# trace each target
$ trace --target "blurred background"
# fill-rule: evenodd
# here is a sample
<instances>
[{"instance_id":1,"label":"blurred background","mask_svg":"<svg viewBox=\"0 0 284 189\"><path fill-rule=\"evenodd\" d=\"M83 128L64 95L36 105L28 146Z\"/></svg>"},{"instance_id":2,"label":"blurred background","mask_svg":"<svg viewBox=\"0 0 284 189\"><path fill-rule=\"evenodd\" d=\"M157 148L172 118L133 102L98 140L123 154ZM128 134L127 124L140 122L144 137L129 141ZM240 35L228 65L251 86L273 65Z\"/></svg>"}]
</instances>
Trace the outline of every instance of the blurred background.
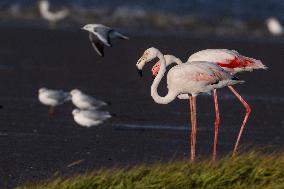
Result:
<instances>
[{"instance_id":1,"label":"blurred background","mask_svg":"<svg viewBox=\"0 0 284 189\"><path fill-rule=\"evenodd\" d=\"M275 17L278 20L283 23L284 17L284 0L229 0L179 0L175 1L169 0L145 0L141 1L135 0L58 0L49 0L52 9L65 7L70 9L71 13L68 17L60 26L63 27L75 27L86 23L99 22L104 24L136 30L143 32L160 30L173 32L184 31L199 35L214 34L222 36L227 35L240 35L248 37L263 36L269 35L266 25L266 20L271 17ZM41 18L38 12L37 1L33 0L2 0L0 3L0 24L5 25L21 24L24 26L31 25L40 27L43 23Z\"/></svg>"}]
</instances>

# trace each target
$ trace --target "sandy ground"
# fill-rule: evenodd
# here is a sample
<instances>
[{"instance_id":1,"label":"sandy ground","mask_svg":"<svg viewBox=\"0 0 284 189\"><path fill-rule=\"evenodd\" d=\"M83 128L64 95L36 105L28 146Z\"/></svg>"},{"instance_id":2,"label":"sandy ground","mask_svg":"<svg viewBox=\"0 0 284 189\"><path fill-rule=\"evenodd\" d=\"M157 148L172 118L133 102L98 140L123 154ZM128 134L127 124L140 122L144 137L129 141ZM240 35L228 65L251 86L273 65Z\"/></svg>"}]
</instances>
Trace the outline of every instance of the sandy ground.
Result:
<instances>
[{"instance_id":1,"label":"sandy ground","mask_svg":"<svg viewBox=\"0 0 284 189\"><path fill-rule=\"evenodd\" d=\"M188 101L177 100L167 105L159 105L154 103L150 95L150 87L152 80L150 73L146 71L142 79L137 76L135 64L146 48L153 46L158 48L164 53L174 54L184 60L194 51L209 48L225 48L238 50L242 54L260 59L269 67L269 71L259 71L239 75L240 79L245 79L247 83L235 87L250 104L253 111L241 142L244 147L251 146L267 146L271 149L283 149L284 135L284 120L282 115L284 108L283 51L284 43L275 41L235 39L195 38L188 36L176 35L132 36L130 41L114 41L114 48L106 48L105 58L101 58L94 52L89 43L87 33L80 31L53 31L38 29L14 29L0 28L0 59L2 64L12 65L14 69L6 70L1 70L0 83L0 104L4 107L0 112L0 186L9 188L30 181L47 178L55 174L74 174L101 167L107 167L120 166L188 158L189 145L188 140L189 132L188 119ZM99 98L112 102L111 106L104 108L118 115L101 126L87 129L76 125L71 114L73 107L70 103L57 108L55 117L50 120L47 116L47 108L41 105L37 99L37 90L41 87L69 90L76 88L80 89ZM228 89L219 90L221 115L220 142L218 146L218 153L223 155L231 152L245 111ZM198 96L198 124L197 153L203 157L211 156L213 139L214 114L212 96ZM161 94L165 94L165 84L160 87ZM149 64L146 69L151 69ZM70 164L79 160L76 164ZM160 127L165 129L155 129Z\"/></svg>"}]
</instances>

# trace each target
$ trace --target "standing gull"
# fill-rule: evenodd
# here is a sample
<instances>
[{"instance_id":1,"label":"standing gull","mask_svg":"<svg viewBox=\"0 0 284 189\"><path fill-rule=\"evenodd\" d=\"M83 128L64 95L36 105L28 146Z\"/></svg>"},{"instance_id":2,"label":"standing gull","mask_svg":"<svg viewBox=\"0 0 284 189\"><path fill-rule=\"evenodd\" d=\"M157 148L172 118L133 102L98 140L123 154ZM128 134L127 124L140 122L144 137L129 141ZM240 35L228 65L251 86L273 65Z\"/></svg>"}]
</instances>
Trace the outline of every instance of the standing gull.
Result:
<instances>
[{"instance_id":1,"label":"standing gull","mask_svg":"<svg viewBox=\"0 0 284 189\"><path fill-rule=\"evenodd\" d=\"M89 38L93 47L98 54L103 57L104 55L104 45L111 47L112 47L112 45L110 39L111 38L117 38L121 39L128 40L129 38L109 27L105 26L101 24L87 24L81 29L88 31L89 33Z\"/></svg>"},{"instance_id":2,"label":"standing gull","mask_svg":"<svg viewBox=\"0 0 284 189\"><path fill-rule=\"evenodd\" d=\"M283 34L284 32L283 26L281 24L278 19L274 18L275 17L271 17L267 19L266 22L267 28L270 33L275 36L279 36Z\"/></svg>"},{"instance_id":3,"label":"standing gull","mask_svg":"<svg viewBox=\"0 0 284 189\"><path fill-rule=\"evenodd\" d=\"M48 114L51 118L54 113L54 108L59 105L63 104L65 102L70 100L71 98L70 94L61 90L55 90L44 88L40 88L38 92L38 97L40 102L45 105L49 106L49 109Z\"/></svg>"},{"instance_id":4,"label":"standing gull","mask_svg":"<svg viewBox=\"0 0 284 189\"><path fill-rule=\"evenodd\" d=\"M74 109L72 112L75 122L81 126L86 127L96 126L103 123L103 121L104 121L112 117L109 112L104 111L90 110L84 110Z\"/></svg>"},{"instance_id":5,"label":"standing gull","mask_svg":"<svg viewBox=\"0 0 284 189\"><path fill-rule=\"evenodd\" d=\"M42 17L49 22L50 28L54 28L56 23L57 22L61 20L62 20L68 16L69 12L69 10L65 9L60 10L56 12L51 12L50 9L50 4L48 0L40 0L38 6L39 6L39 10Z\"/></svg>"},{"instance_id":6,"label":"standing gull","mask_svg":"<svg viewBox=\"0 0 284 189\"><path fill-rule=\"evenodd\" d=\"M105 106L109 104L105 102L83 93L83 92L77 89L73 89L70 93L71 94L71 98L72 102L77 108L82 109L97 109L103 106Z\"/></svg>"}]
</instances>

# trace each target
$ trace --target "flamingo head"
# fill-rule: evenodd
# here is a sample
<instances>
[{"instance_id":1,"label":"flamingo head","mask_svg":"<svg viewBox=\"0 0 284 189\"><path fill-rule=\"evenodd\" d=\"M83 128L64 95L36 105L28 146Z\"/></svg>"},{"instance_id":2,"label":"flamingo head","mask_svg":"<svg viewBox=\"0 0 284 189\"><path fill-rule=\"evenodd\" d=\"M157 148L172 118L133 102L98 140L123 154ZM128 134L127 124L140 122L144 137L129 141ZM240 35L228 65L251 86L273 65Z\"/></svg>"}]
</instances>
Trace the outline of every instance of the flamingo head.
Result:
<instances>
[{"instance_id":1,"label":"flamingo head","mask_svg":"<svg viewBox=\"0 0 284 189\"><path fill-rule=\"evenodd\" d=\"M157 57L158 51L156 48L152 47L150 48L149 48L145 51L144 52L142 56L137 62L136 66L138 70L139 75L142 76L142 70L146 63L151 61L152 60Z\"/></svg>"},{"instance_id":2,"label":"flamingo head","mask_svg":"<svg viewBox=\"0 0 284 189\"><path fill-rule=\"evenodd\" d=\"M152 70L152 75L153 77L157 76L158 73L160 69L160 61L159 61L152 67L151 72Z\"/></svg>"}]
</instances>

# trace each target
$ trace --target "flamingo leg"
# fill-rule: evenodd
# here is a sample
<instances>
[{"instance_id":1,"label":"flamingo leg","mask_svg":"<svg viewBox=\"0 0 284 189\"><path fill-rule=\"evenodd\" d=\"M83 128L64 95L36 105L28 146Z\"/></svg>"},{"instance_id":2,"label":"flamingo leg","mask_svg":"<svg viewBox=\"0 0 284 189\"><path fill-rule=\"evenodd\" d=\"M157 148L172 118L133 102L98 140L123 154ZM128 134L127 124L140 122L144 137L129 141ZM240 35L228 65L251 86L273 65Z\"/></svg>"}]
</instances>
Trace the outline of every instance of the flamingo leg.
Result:
<instances>
[{"instance_id":1,"label":"flamingo leg","mask_svg":"<svg viewBox=\"0 0 284 189\"><path fill-rule=\"evenodd\" d=\"M236 155L238 146L239 146L240 139L244 129L246 123L251 112L251 109L247 102L243 99L239 93L231 86L228 86L228 87L233 93L240 101L242 103L246 110L246 114L245 116L239 132L237 140L235 144L234 150L233 153L233 158Z\"/></svg>"},{"instance_id":2,"label":"flamingo leg","mask_svg":"<svg viewBox=\"0 0 284 189\"><path fill-rule=\"evenodd\" d=\"M196 145L196 131L197 133L196 124L196 97L194 97L190 96L191 112L191 121L192 125L191 138L191 161L194 161L195 160L196 152L195 153Z\"/></svg>"},{"instance_id":3,"label":"flamingo leg","mask_svg":"<svg viewBox=\"0 0 284 189\"><path fill-rule=\"evenodd\" d=\"M220 118L219 111L218 102L217 91L218 90L214 89L214 99L215 111L216 115L215 122L214 141L213 156L213 161L217 160L216 159L217 144L218 142L218 134L220 123Z\"/></svg>"},{"instance_id":4,"label":"flamingo leg","mask_svg":"<svg viewBox=\"0 0 284 189\"><path fill-rule=\"evenodd\" d=\"M193 155L193 139L192 134L194 121L193 123L193 105L192 107L193 103L192 100L192 96L189 96L189 102L190 114L191 124L192 130L191 128L191 133L190 140L191 138L190 144L191 160L194 160L192 159Z\"/></svg>"}]
</instances>

